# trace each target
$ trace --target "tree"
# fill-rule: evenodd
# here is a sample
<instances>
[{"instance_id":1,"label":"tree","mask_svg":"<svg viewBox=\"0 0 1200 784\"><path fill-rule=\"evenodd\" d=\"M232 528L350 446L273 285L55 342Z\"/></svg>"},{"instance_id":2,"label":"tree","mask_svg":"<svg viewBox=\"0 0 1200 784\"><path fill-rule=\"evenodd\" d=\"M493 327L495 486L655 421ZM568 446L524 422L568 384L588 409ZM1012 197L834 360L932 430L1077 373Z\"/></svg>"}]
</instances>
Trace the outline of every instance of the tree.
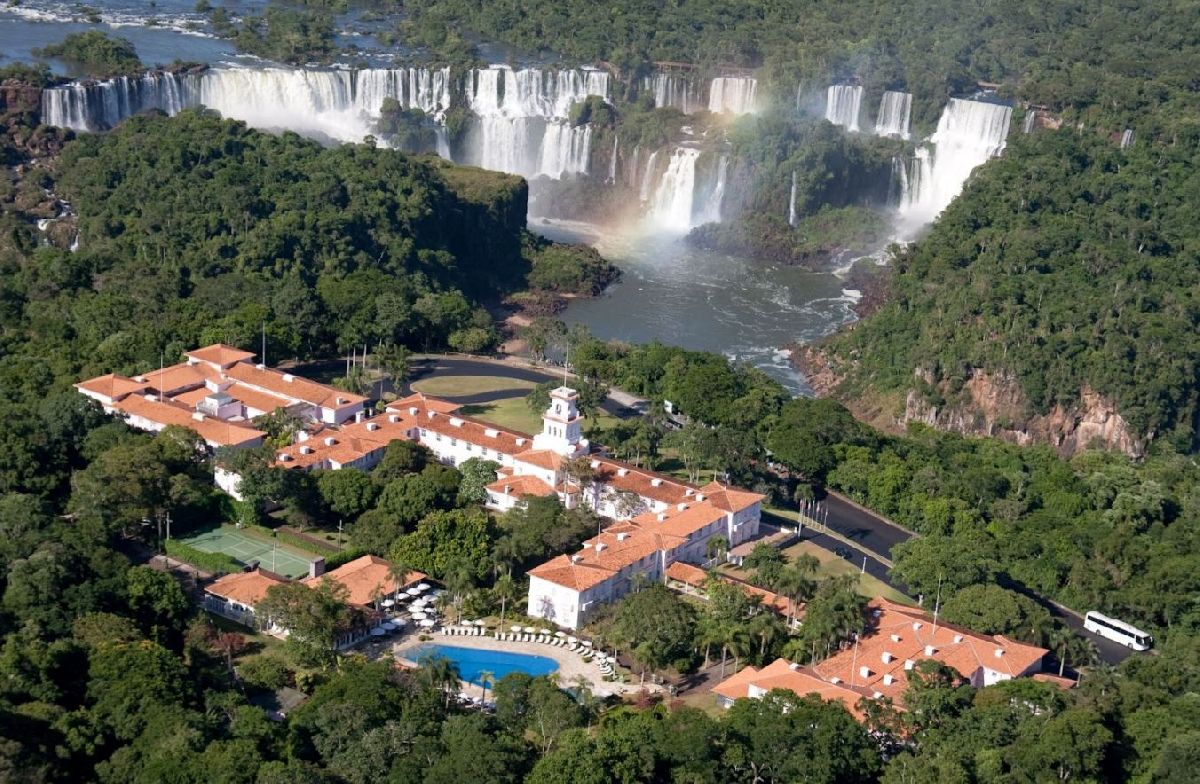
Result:
<instances>
[{"instance_id":1,"label":"tree","mask_svg":"<svg viewBox=\"0 0 1200 784\"><path fill-rule=\"evenodd\" d=\"M458 469L462 476L458 493L458 501L459 505L482 504L487 501L487 486L496 480L496 472L500 465L494 461L477 458L470 458L459 465Z\"/></svg>"},{"instance_id":2,"label":"tree","mask_svg":"<svg viewBox=\"0 0 1200 784\"><path fill-rule=\"evenodd\" d=\"M552 749L556 741L564 730L581 726L583 722L579 705L559 688L549 677L534 678L528 693L528 711L526 715L526 726L535 736L541 753L545 755Z\"/></svg>"},{"instance_id":3,"label":"tree","mask_svg":"<svg viewBox=\"0 0 1200 784\"><path fill-rule=\"evenodd\" d=\"M499 602L501 607L499 622L503 626L506 610L509 603L518 600L521 594L516 583L509 573L503 573L496 580L491 589L493 599Z\"/></svg>"},{"instance_id":4,"label":"tree","mask_svg":"<svg viewBox=\"0 0 1200 784\"><path fill-rule=\"evenodd\" d=\"M908 685L905 692L904 703L914 727L920 730L944 726L966 710L972 698L972 689L957 672L934 659L922 659L908 672Z\"/></svg>"},{"instance_id":5,"label":"tree","mask_svg":"<svg viewBox=\"0 0 1200 784\"><path fill-rule=\"evenodd\" d=\"M192 614L193 607L174 576L168 573L155 570L147 566L138 566L126 571L126 589L129 608L145 633L161 645L177 649L181 640L183 631Z\"/></svg>"},{"instance_id":6,"label":"tree","mask_svg":"<svg viewBox=\"0 0 1200 784\"><path fill-rule=\"evenodd\" d=\"M784 574L785 559L778 549L768 544L760 543L755 545L750 554L744 559L743 566L754 573L754 579L759 585L769 588L776 586L780 578Z\"/></svg>"},{"instance_id":7,"label":"tree","mask_svg":"<svg viewBox=\"0 0 1200 784\"><path fill-rule=\"evenodd\" d=\"M389 342L377 347L375 352L374 357L379 366L390 378L394 387L398 388L407 381L409 369L408 367L410 352L405 346Z\"/></svg>"},{"instance_id":8,"label":"tree","mask_svg":"<svg viewBox=\"0 0 1200 784\"><path fill-rule=\"evenodd\" d=\"M1005 634L1037 645L1043 642L1051 625L1050 613L1030 599L995 585L973 585L956 591L940 608L941 616L948 622L960 625L985 634Z\"/></svg>"},{"instance_id":9,"label":"tree","mask_svg":"<svg viewBox=\"0 0 1200 784\"><path fill-rule=\"evenodd\" d=\"M162 706L178 706L186 704L186 674L182 665L169 651L154 643L144 641L104 644L93 650L89 657L87 691L94 720L112 732L117 738L129 742L141 735Z\"/></svg>"},{"instance_id":10,"label":"tree","mask_svg":"<svg viewBox=\"0 0 1200 784\"><path fill-rule=\"evenodd\" d=\"M664 586L654 585L624 598L616 608L613 636L634 652L644 665L652 669L660 669L668 664L687 657L692 643L695 613L689 605Z\"/></svg>"},{"instance_id":11,"label":"tree","mask_svg":"<svg viewBox=\"0 0 1200 784\"><path fill-rule=\"evenodd\" d=\"M833 649L840 643L863 631L867 622L863 612L867 601L856 590L857 578L854 574L841 578L832 578L821 583L807 606L803 624L798 636L811 649L826 651Z\"/></svg>"},{"instance_id":12,"label":"tree","mask_svg":"<svg viewBox=\"0 0 1200 784\"><path fill-rule=\"evenodd\" d=\"M313 588L300 583L287 583L271 586L257 608L257 615L280 627L288 630L288 644L296 648L304 661L327 665L332 662L338 637L351 623L351 612L346 602L349 590L340 583L324 578Z\"/></svg>"},{"instance_id":13,"label":"tree","mask_svg":"<svg viewBox=\"0 0 1200 784\"><path fill-rule=\"evenodd\" d=\"M458 692L461 680L461 673L456 663L447 657L431 655L421 659L419 675L429 688L439 691L443 694L447 708L451 697Z\"/></svg>"},{"instance_id":14,"label":"tree","mask_svg":"<svg viewBox=\"0 0 1200 784\"><path fill-rule=\"evenodd\" d=\"M316 485L323 501L335 514L342 518L351 518L356 517L371 508L378 494L378 488L368 475L354 468L344 468L337 470L320 471L317 476Z\"/></svg>"},{"instance_id":15,"label":"tree","mask_svg":"<svg viewBox=\"0 0 1200 784\"><path fill-rule=\"evenodd\" d=\"M428 448L414 441L394 440L387 445L382 459L372 472L372 476L378 481L385 483L400 477L421 472L433 459L432 454Z\"/></svg>"},{"instance_id":16,"label":"tree","mask_svg":"<svg viewBox=\"0 0 1200 784\"><path fill-rule=\"evenodd\" d=\"M991 582L999 559L995 542L985 532L971 531L950 537L930 535L910 539L896 546L893 551L894 567L892 575L912 592L934 597L939 588L949 593L969 586Z\"/></svg>"},{"instance_id":17,"label":"tree","mask_svg":"<svg viewBox=\"0 0 1200 784\"><path fill-rule=\"evenodd\" d=\"M800 397L785 402L766 439L766 445L775 460L782 463L805 480L823 484L827 474L837 463L833 448L840 444L859 444L865 442L864 429L844 406L829 398L812 399Z\"/></svg>"},{"instance_id":18,"label":"tree","mask_svg":"<svg viewBox=\"0 0 1200 784\"><path fill-rule=\"evenodd\" d=\"M399 538L392 549L393 557L435 577L442 577L448 573L452 564L462 568L476 580L483 580L491 566L490 549L492 534L488 516L481 509L457 509L449 511L434 511L420 521L413 532Z\"/></svg>"}]
</instances>

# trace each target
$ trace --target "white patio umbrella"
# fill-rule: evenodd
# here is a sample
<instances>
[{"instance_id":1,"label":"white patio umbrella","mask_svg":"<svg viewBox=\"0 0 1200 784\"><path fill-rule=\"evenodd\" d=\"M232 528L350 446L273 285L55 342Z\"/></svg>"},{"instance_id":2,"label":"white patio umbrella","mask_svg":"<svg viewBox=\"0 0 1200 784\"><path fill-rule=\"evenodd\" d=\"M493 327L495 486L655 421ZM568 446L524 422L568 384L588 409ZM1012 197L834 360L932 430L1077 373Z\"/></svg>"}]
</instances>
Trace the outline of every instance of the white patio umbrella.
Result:
<instances>
[{"instance_id":1,"label":"white patio umbrella","mask_svg":"<svg viewBox=\"0 0 1200 784\"><path fill-rule=\"evenodd\" d=\"M518 625L512 625L511 627L510 625L510 630L514 633L521 633L522 631L522 627Z\"/></svg>"},{"instance_id":2,"label":"white patio umbrella","mask_svg":"<svg viewBox=\"0 0 1200 784\"><path fill-rule=\"evenodd\" d=\"M486 625L485 621L481 619L473 621L473 624L478 627L481 627Z\"/></svg>"},{"instance_id":3,"label":"white patio umbrella","mask_svg":"<svg viewBox=\"0 0 1200 784\"><path fill-rule=\"evenodd\" d=\"M567 642L571 644L574 644L578 642L577 638L573 636L568 636L567 638Z\"/></svg>"},{"instance_id":4,"label":"white patio umbrella","mask_svg":"<svg viewBox=\"0 0 1200 784\"><path fill-rule=\"evenodd\" d=\"M567 636L565 632L560 630L560 631L555 632L555 636L559 638L563 638Z\"/></svg>"},{"instance_id":5,"label":"white patio umbrella","mask_svg":"<svg viewBox=\"0 0 1200 784\"><path fill-rule=\"evenodd\" d=\"M388 608L395 607L396 601L392 599L386 599L381 602L382 607Z\"/></svg>"},{"instance_id":6,"label":"white patio umbrella","mask_svg":"<svg viewBox=\"0 0 1200 784\"><path fill-rule=\"evenodd\" d=\"M423 612L414 612L410 614L414 620L424 620L429 616Z\"/></svg>"},{"instance_id":7,"label":"white patio umbrella","mask_svg":"<svg viewBox=\"0 0 1200 784\"><path fill-rule=\"evenodd\" d=\"M523 629L524 633L529 634L535 634L536 630L532 627L524 627Z\"/></svg>"},{"instance_id":8,"label":"white patio umbrella","mask_svg":"<svg viewBox=\"0 0 1200 784\"><path fill-rule=\"evenodd\" d=\"M431 586L427 583L422 582L414 587L420 592L422 592L430 589Z\"/></svg>"},{"instance_id":9,"label":"white patio umbrella","mask_svg":"<svg viewBox=\"0 0 1200 784\"><path fill-rule=\"evenodd\" d=\"M410 596L414 596L420 595L421 591L414 587L412 588L405 589L405 593Z\"/></svg>"},{"instance_id":10,"label":"white patio umbrella","mask_svg":"<svg viewBox=\"0 0 1200 784\"><path fill-rule=\"evenodd\" d=\"M435 625L435 621L431 619L425 619L418 621L418 625L424 628L428 628Z\"/></svg>"}]
</instances>

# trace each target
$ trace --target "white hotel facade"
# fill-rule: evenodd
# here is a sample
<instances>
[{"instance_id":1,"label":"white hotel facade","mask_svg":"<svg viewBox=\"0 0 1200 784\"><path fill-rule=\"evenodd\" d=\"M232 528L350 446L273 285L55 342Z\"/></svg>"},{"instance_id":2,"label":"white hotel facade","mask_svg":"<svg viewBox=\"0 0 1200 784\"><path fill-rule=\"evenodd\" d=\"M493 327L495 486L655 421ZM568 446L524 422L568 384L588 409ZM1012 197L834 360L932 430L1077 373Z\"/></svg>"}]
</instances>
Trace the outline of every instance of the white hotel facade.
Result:
<instances>
[{"instance_id":1,"label":"white hotel facade","mask_svg":"<svg viewBox=\"0 0 1200 784\"><path fill-rule=\"evenodd\" d=\"M582 504L614 522L574 554L559 556L529 571L528 614L572 630L584 624L600 605L625 595L637 581L664 582L667 566L674 562L703 563L712 538L723 537L731 547L758 536L762 496L713 483L702 488L610 459L583 439L577 392L565 386L552 390L541 433L534 436L507 430L458 414L458 405L418 394L390 403L384 413L367 418L362 397L251 363L253 355L229 346L215 345L187 353L186 362L141 377L103 376L76 384L80 392L99 401L109 413L122 414L134 426L157 431L171 423L198 431L210 447L261 445L264 434L249 423L253 417L285 407L310 422L293 444L277 451L277 465L304 470L352 468L367 470L378 464L392 440L413 440L429 448L441 462L457 466L474 457L498 463L497 478L487 488L487 506L501 512L510 510L527 497L556 495L568 509ZM217 484L237 497L240 477L218 469Z\"/></svg>"}]
</instances>

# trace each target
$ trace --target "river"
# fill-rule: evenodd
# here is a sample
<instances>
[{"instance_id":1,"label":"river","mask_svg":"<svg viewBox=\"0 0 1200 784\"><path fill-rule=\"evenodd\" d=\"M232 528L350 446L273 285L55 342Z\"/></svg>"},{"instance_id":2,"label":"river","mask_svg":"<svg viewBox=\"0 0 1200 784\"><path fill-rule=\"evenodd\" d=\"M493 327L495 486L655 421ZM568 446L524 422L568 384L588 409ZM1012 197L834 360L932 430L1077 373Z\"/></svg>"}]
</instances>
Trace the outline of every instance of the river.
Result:
<instances>
[{"instance_id":1,"label":"river","mask_svg":"<svg viewBox=\"0 0 1200 784\"><path fill-rule=\"evenodd\" d=\"M589 243L623 270L623 279L598 298L573 300L563 315L564 322L584 324L596 337L636 343L655 341L723 354L734 362L745 362L768 372L795 394L811 393L802 376L795 371L782 347L793 342L806 342L826 335L853 318L854 292L845 292L842 281L834 275L691 248L679 236L658 232L636 233L613 232L583 223L547 222L531 220L530 228L554 240Z\"/></svg>"}]
</instances>

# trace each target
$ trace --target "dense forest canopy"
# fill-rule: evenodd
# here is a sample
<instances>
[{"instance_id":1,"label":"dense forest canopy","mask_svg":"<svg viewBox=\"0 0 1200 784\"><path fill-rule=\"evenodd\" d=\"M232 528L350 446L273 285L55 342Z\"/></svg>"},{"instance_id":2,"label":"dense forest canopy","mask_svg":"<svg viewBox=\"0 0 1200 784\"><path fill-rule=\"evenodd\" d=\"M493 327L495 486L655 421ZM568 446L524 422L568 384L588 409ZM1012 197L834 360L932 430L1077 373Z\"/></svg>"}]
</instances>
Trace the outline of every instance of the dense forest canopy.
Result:
<instances>
[{"instance_id":1,"label":"dense forest canopy","mask_svg":"<svg viewBox=\"0 0 1200 784\"><path fill-rule=\"evenodd\" d=\"M1200 197L1200 129L1181 129L1171 145L1136 145L1125 151L1093 135L1057 132L1015 137L1004 157L981 168L969 186L933 226L928 236L902 253L894 265L889 303L854 329L833 339L828 348L846 377L841 392L848 397L916 388L936 406L952 405L975 368L1002 375L1014 373L1027 401L1022 416L1045 414L1058 404L1070 408L1086 385L1112 401L1138 434L1170 439L1177 449L1189 452L1196 447L1200 392L1200 305L1195 298L1200 282L1200 239L1193 216ZM917 367L928 373L924 382L913 378Z\"/></svg>"}]
</instances>

